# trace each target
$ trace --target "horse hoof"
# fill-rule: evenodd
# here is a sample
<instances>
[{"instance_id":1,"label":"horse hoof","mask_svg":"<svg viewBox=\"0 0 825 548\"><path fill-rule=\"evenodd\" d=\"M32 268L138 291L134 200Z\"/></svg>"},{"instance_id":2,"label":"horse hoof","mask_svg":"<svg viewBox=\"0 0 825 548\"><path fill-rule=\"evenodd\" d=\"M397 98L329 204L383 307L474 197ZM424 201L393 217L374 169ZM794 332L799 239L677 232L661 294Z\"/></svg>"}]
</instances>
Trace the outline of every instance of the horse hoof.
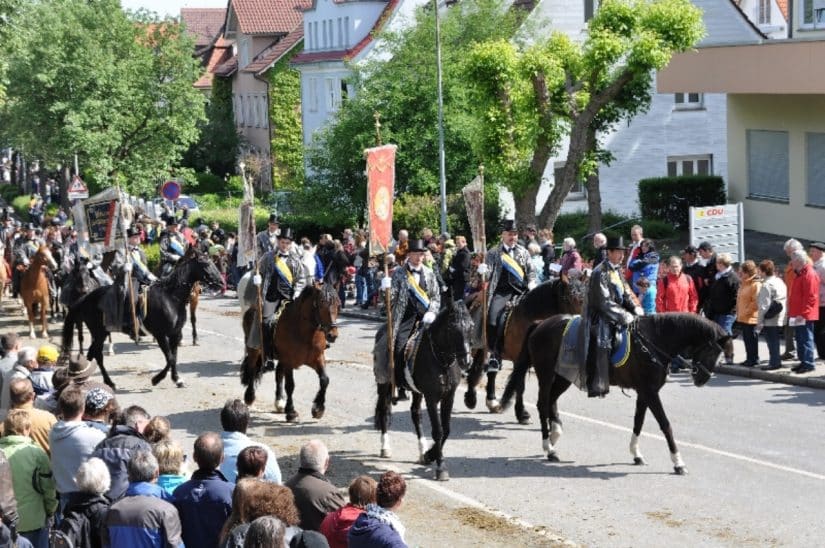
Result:
<instances>
[{"instance_id":1,"label":"horse hoof","mask_svg":"<svg viewBox=\"0 0 825 548\"><path fill-rule=\"evenodd\" d=\"M500 403L497 399L493 398L492 399L488 398L485 402L489 412L493 413L498 414L502 413L503 409Z\"/></svg>"},{"instance_id":2,"label":"horse hoof","mask_svg":"<svg viewBox=\"0 0 825 548\"><path fill-rule=\"evenodd\" d=\"M676 475L686 475L687 473L687 468L684 466L674 466L674 471Z\"/></svg>"},{"instance_id":3,"label":"horse hoof","mask_svg":"<svg viewBox=\"0 0 825 548\"><path fill-rule=\"evenodd\" d=\"M555 452L547 454L547 460L550 462L557 463L561 462L558 456Z\"/></svg>"},{"instance_id":4,"label":"horse hoof","mask_svg":"<svg viewBox=\"0 0 825 548\"><path fill-rule=\"evenodd\" d=\"M293 411L291 412L287 412L286 415L286 421L289 422L294 422L298 419L299 415L297 412Z\"/></svg>"},{"instance_id":5,"label":"horse hoof","mask_svg":"<svg viewBox=\"0 0 825 548\"><path fill-rule=\"evenodd\" d=\"M324 416L325 410L324 408L319 408L313 407L312 410L312 417L315 419L320 419Z\"/></svg>"},{"instance_id":6,"label":"horse hoof","mask_svg":"<svg viewBox=\"0 0 825 548\"><path fill-rule=\"evenodd\" d=\"M392 456L392 452L390 449L386 448L382 448L380 452L380 458L391 458Z\"/></svg>"},{"instance_id":7,"label":"horse hoof","mask_svg":"<svg viewBox=\"0 0 825 548\"><path fill-rule=\"evenodd\" d=\"M160 374L153 377L152 376L151 382L152 386L156 386L162 381L165 376L166 375L160 375Z\"/></svg>"},{"instance_id":8,"label":"horse hoof","mask_svg":"<svg viewBox=\"0 0 825 548\"><path fill-rule=\"evenodd\" d=\"M185 384L184 381L180 380L175 381L176 388L185 388Z\"/></svg>"},{"instance_id":9,"label":"horse hoof","mask_svg":"<svg viewBox=\"0 0 825 548\"><path fill-rule=\"evenodd\" d=\"M254 404L256 398L254 389L250 385L245 391L244 396L244 400L247 406L250 406Z\"/></svg>"},{"instance_id":10,"label":"horse hoof","mask_svg":"<svg viewBox=\"0 0 825 548\"><path fill-rule=\"evenodd\" d=\"M517 419L520 425L527 425L531 424L531 417L529 413L525 411L517 415Z\"/></svg>"},{"instance_id":11,"label":"horse hoof","mask_svg":"<svg viewBox=\"0 0 825 548\"><path fill-rule=\"evenodd\" d=\"M283 413L285 412L285 408L286 402L283 400L276 400L275 405L275 412L278 413Z\"/></svg>"},{"instance_id":12,"label":"horse hoof","mask_svg":"<svg viewBox=\"0 0 825 548\"><path fill-rule=\"evenodd\" d=\"M634 465L641 466L646 466L647 462L641 457L635 457L634 460Z\"/></svg>"},{"instance_id":13,"label":"horse hoof","mask_svg":"<svg viewBox=\"0 0 825 548\"><path fill-rule=\"evenodd\" d=\"M193 346L200 346L198 341L193 341Z\"/></svg>"},{"instance_id":14,"label":"horse hoof","mask_svg":"<svg viewBox=\"0 0 825 548\"><path fill-rule=\"evenodd\" d=\"M435 479L438 481L449 481L450 477L448 471L445 469L440 469L436 471Z\"/></svg>"},{"instance_id":15,"label":"horse hoof","mask_svg":"<svg viewBox=\"0 0 825 548\"><path fill-rule=\"evenodd\" d=\"M465 405L468 409L475 409L477 402L477 398L475 392L469 392L469 391L465 393L464 399Z\"/></svg>"}]
</instances>

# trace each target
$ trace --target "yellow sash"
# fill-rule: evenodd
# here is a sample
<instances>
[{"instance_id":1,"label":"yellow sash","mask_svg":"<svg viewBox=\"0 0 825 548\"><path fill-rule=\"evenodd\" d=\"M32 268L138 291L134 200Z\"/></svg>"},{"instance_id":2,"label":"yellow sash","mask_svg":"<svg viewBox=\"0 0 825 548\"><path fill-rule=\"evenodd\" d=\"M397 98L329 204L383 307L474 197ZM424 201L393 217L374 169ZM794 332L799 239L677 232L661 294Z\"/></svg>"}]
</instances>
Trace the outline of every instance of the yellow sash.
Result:
<instances>
[{"instance_id":1,"label":"yellow sash","mask_svg":"<svg viewBox=\"0 0 825 548\"><path fill-rule=\"evenodd\" d=\"M293 283L293 278L291 270L283 259L278 255L276 255L274 263L276 269L281 277L291 286Z\"/></svg>"},{"instance_id":2,"label":"yellow sash","mask_svg":"<svg viewBox=\"0 0 825 548\"><path fill-rule=\"evenodd\" d=\"M524 281L524 272L521 266L516 262L514 258L507 253L502 250L501 255L502 263L505 269L506 269L513 275L517 278L520 283Z\"/></svg>"},{"instance_id":3,"label":"yellow sash","mask_svg":"<svg viewBox=\"0 0 825 548\"><path fill-rule=\"evenodd\" d=\"M429 308L430 304L430 300L427 293L421 288L412 272L407 269L407 277L410 289L410 291L415 298L425 306L425 308Z\"/></svg>"},{"instance_id":4,"label":"yellow sash","mask_svg":"<svg viewBox=\"0 0 825 548\"><path fill-rule=\"evenodd\" d=\"M133 249L130 254L134 262L142 272L147 273L150 271L148 269L141 260L139 251L137 249Z\"/></svg>"}]
</instances>

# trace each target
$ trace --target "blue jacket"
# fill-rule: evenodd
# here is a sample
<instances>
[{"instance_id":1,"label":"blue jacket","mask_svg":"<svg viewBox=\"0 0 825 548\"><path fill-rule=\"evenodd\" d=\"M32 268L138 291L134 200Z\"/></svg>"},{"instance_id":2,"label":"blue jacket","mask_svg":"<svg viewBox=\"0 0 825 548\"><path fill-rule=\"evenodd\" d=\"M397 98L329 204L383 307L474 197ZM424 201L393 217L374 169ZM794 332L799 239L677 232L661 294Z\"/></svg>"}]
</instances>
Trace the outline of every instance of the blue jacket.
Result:
<instances>
[{"instance_id":1,"label":"blue jacket","mask_svg":"<svg viewBox=\"0 0 825 548\"><path fill-rule=\"evenodd\" d=\"M370 516L366 512L360 515L351 528L348 535L348 548L407 548L407 544L402 539L398 532L393 529L390 525Z\"/></svg>"},{"instance_id":2,"label":"blue jacket","mask_svg":"<svg viewBox=\"0 0 825 548\"><path fill-rule=\"evenodd\" d=\"M123 425L118 425L112 430L111 435L100 442L95 449L91 456L102 459L109 470L111 478L111 486L106 495L110 500L114 501L122 497L126 491L129 484L126 466L132 455L139 450L151 451L151 447L138 432L131 428Z\"/></svg>"},{"instance_id":3,"label":"blue jacket","mask_svg":"<svg viewBox=\"0 0 825 548\"><path fill-rule=\"evenodd\" d=\"M106 518L106 525L102 533L104 547L118 548L122 547L137 548L170 548L183 547L181 536L181 526L177 511L173 505L162 499L163 490L154 483L137 482L129 485L124 497L111 506Z\"/></svg>"},{"instance_id":4,"label":"blue jacket","mask_svg":"<svg viewBox=\"0 0 825 548\"><path fill-rule=\"evenodd\" d=\"M235 485L227 480L219 470L208 471L198 470L192 474L192 479L179 486L174 492L174 503L177 509L181 520L183 541L186 545L194 547L217 547L221 530L232 509L232 495Z\"/></svg>"},{"instance_id":5,"label":"blue jacket","mask_svg":"<svg viewBox=\"0 0 825 548\"><path fill-rule=\"evenodd\" d=\"M638 278L645 277L649 281L650 287L653 291L654 302L658 278L658 273L660 257L656 251L648 251L648 253L639 256L628 263L628 268L632 273L632 286L635 294L639 295L639 289L637 285Z\"/></svg>"},{"instance_id":6,"label":"blue jacket","mask_svg":"<svg viewBox=\"0 0 825 548\"><path fill-rule=\"evenodd\" d=\"M269 446L254 441L245 434L240 432L230 432L224 431L220 433L224 448L224 460L219 469L229 482L235 482L237 477L237 458L239 453L245 448L251 446L259 446L265 449L267 453L267 461L263 480L280 484L282 484L282 478L276 456Z\"/></svg>"}]
</instances>

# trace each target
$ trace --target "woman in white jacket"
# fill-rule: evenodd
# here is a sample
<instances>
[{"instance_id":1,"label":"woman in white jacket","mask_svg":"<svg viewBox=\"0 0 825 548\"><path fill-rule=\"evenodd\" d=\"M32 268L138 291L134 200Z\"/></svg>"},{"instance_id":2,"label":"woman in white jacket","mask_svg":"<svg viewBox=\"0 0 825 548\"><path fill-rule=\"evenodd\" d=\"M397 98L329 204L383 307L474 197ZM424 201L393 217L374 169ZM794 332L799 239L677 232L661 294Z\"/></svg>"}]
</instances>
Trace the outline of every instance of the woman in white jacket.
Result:
<instances>
[{"instance_id":1,"label":"woman in white jacket","mask_svg":"<svg viewBox=\"0 0 825 548\"><path fill-rule=\"evenodd\" d=\"M764 333L769 348L769 364L761 369L765 370L775 370L781 368L780 337L783 327L787 309L787 287L780 277L775 276L775 267L773 261L764 259L759 265L759 269L764 279L757 298L758 306L758 314L756 331Z\"/></svg>"}]
</instances>

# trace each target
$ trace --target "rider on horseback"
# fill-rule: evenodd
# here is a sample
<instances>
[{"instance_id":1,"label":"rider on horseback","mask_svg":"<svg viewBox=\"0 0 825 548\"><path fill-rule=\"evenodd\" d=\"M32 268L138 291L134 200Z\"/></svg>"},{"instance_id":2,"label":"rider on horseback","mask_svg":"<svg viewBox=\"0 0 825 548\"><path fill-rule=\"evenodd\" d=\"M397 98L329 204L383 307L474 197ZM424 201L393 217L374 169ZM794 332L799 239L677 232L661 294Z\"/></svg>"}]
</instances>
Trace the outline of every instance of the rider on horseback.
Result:
<instances>
[{"instance_id":1,"label":"rider on horseback","mask_svg":"<svg viewBox=\"0 0 825 548\"><path fill-rule=\"evenodd\" d=\"M17 297L19 293L23 273L28 267L31 260L37 252L39 248L39 243L35 234L36 228L33 223L29 223L21 236L16 240L13 250L13 267L12 290L13 297Z\"/></svg>"},{"instance_id":2,"label":"rider on horseback","mask_svg":"<svg viewBox=\"0 0 825 548\"><path fill-rule=\"evenodd\" d=\"M166 220L166 230L159 236L159 244L161 260L161 267L160 276L167 276L174 268L175 264L184 256L187 246L187 244L183 236L179 231L179 224L174 216L168 216Z\"/></svg>"},{"instance_id":3,"label":"rider on horseback","mask_svg":"<svg viewBox=\"0 0 825 548\"><path fill-rule=\"evenodd\" d=\"M513 305L514 301L537 285L535 272L528 250L517 243L518 233L514 220L504 220L501 224L501 245L488 251L484 266L479 265L478 273L483 274L489 270L491 274L488 292L487 341L491 355L487 367L488 372L499 371L501 367L500 358L506 319L506 310Z\"/></svg>"},{"instance_id":4,"label":"rider on horseback","mask_svg":"<svg viewBox=\"0 0 825 548\"><path fill-rule=\"evenodd\" d=\"M270 214L268 221L268 225L267 230L261 231L256 235L257 253L257 258L259 259L269 252L273 252L277 250L279 246L278 239L278 235L280 231L279 226L279 221L276 214Z\"/></svg>"},{"instance_id":5,"label":"rider on horseback","mask_svg":"<svg viewBox=\"0 0 825 548\"><path fill-rule=\"evenodd\" d=\"M428 325L434 321L440 308L440 288L433 271L423 264L424 255L427 250L423 240L410 240L405 264L396 268L391 277L382 279L382 290L391 289L391 299L394 345L393 357L396 379L404 379L405 351L409 338L418 327ZM403 388L399 388L398 400L407 399ZM387 350L386 337L384 341L383 352ZM397 382L398 387L404 387L402 383Z\"/></svg>"},{"instance_id":6,"label":"rider on horseback","mask_svg":"<svg viewBox=\"0 0 825 548\"><path fill-rule=\"evenodd\" d=\"M643 311L634 299L630 288L621 271L625 247L622 237L609 237L605 247L607 251L607 259L594 269L591 275L586 307L584 316L590 333L586 360L588 397L602 397L609 392L609 378L610 356L615 338L619 330L631 324L637 316L643 315Z\"/></svg>"},{"instance_id":7,"label":"rider on horseback","mask_svg":"<svg viewBox=\"0 0 825 548\"><path fill-rule=\"evenodd\" d=\"M136 316L139 323L142 324L144 307L140 305L145 288L158 279L152 274L147 265L146 255L140 245L141 234L140 230L134 227L129 227L126 233L128 239L127 244L127 256L124 262L124 269L128 275L132 277L132 299L135 304ZM131 322L131 312L127 310L127 328L126 332L133 336L134 331Z\"/></svg>"}]
</instances>

